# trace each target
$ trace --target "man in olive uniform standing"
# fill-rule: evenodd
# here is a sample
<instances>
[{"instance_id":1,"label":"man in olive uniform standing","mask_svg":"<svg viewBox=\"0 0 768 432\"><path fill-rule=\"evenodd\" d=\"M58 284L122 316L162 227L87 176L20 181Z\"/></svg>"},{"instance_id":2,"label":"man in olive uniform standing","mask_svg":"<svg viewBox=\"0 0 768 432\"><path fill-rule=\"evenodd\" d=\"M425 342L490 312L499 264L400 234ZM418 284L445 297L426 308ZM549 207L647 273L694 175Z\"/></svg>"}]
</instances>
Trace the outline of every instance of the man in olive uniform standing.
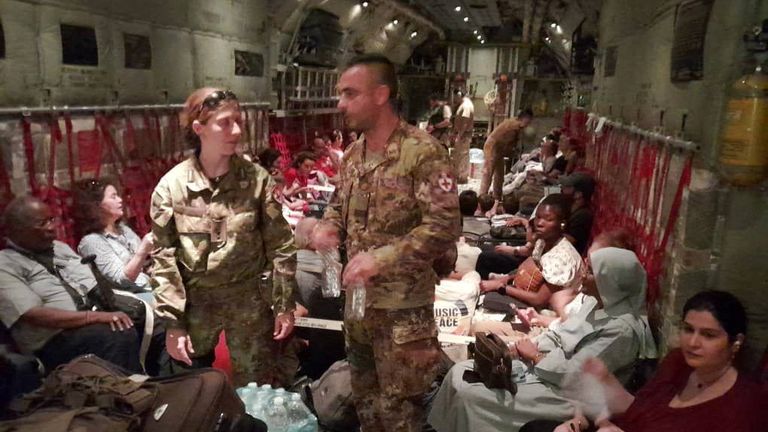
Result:
<instances>
[{"instance_id":1,"label":"man in olive uniform standing","mask_svg":"<svg viewBox=\"0 0 768 432\"><path fill-rule=\"evenodd\" d=\"M340 96L338 107L344 115L349 128L362 131L364 135L347 149L342 165L337 195L325 214L325 220L337 223L350 259L344 270L343 283L347 291L345 322L347 351L352 373L353 396L363 431L419 431L424 421L424 410L421 399L436 375L440 352L433 312L434 289L437 278L432 266L433 261L454 245L459 233L460 220L455 177L445 149L430 135L400 120L394 107L397 94L397 83L393 64L383 56L369 55L355 58L343 72L337 86ZM364 288L366 297L364 317L358 320L350 316L353 292ZM318 243L332 244L336 238L322 238Z\"/></svg>"},{"instance_id":2,"label":"man in olive uniform standing","mask_svg":"<svg viewBox=\"0 0 768 432\"><path fill-rule=\"evenodd\" d=\"M448 142L450 134L451 128L452 111L450 105L446 103L442 95L436 93L431 95L429 100L430 106L430 116L428 120L427 132L428 132L447 148L449 144Z\"/></svg>"},{"instance_id":3,"label":"man in olive uniform standing","mask_svg":"<svg viewBox=\"0 0 768 432\"><path fill-rule=\"evenodd\" d=\"M499 124L488 136L483 148L484 154L484 162L482 179L479 193L483 194L487 193L491 183L491 179L493 179L493 195L496 200L500 202L502 193L504 170L504 157L511 158L516 156L517 150L517 144L520 138L521 131L529 125L533 117L531 109L520 110L517 117L506 119Z\"/></svg>"},{"instance_id":4,"label":"man in olive uniform standing","mask_svg":"<svg viewBox=\"0 0 768 432\"><path fill-rule=\"evenodd\" d=\"M470 97L458 91L455 96L460 100L460 104L456 112L453 129L455 136L454 138L455 142L452 157L459 183L467 183L469 172L469 153L474 127L474 105Z\"/></svg>"}]
</instances>

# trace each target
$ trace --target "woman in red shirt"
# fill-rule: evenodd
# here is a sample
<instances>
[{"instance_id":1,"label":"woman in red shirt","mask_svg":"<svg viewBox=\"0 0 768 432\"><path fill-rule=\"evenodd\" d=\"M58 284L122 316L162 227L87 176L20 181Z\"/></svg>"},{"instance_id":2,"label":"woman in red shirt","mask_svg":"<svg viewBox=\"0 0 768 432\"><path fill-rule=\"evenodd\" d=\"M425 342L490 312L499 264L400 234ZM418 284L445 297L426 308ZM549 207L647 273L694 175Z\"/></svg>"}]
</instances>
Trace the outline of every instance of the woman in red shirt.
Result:
<instances>
[{"instance_id":1,"label":"woman in red shirt","mask_svg":"<svg viewBox=\"0 0 768 432\"><path fill-rule=\"evenodd\" d=\"M735 368L732 362L745 341L747 320L743 306L732 294L721 291L705 291L694 296L684 305L679 348L668 354L653 379L632 397L598 359L585 362L584 372L591 375L603 384L611 418L596 419L598 432L693 432L712 431L751 432L768 430L765 414L768 410L768 395ZM588 421L581 415L555 428L555 432L570 432L587 429Z\"/></svg>"}]
</instances>

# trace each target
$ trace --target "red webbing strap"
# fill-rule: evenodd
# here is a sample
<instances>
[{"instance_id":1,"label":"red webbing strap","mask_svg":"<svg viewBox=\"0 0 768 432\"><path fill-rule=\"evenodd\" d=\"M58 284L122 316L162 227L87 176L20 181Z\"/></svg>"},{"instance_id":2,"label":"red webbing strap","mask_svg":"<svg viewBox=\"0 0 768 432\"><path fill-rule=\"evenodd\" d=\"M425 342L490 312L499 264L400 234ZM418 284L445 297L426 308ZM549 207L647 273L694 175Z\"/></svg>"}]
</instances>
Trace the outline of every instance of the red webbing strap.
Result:
<instances>
[{"instance_id":1,"label":"red webbing strap","mask_svg":"<svg viewBox=\"0 0 768 432\"><path fill-rule=\"evenodd\" d=\"M159 143L155 142L155 137L153 133L152 134L152 129L150 117L148 113L145 110L142 114L143 127L145 135L149 138L153 148L153 155L156 154L159 149Z\"/></svg>"},{"instance_id":2,"label":"red webbing strap","mask_svg":"<svg viewBox=\"0 0 768 432\"><path fill-rule=\"evenodd\" d=\"M692 171L692 164L693 158L691 154L687 154L683 169L678 184L674 199L671 205L669 214L663 230L662 241L655 251L651 264L647 267L648 275L648 304L654 304L659 297L660 277L662 273L664 260L668 243L675 227L681 206L683 194L690 184Z\"/></svg>"},{"instance_id":3,"label":"red webbing strap","mask_svg":"<svg viewBox=\"0 0 768 432\"><path fill-rule=\"evenodd\" d=\"M154 137L154 139L157 144L157 148L163 151L167 151L167 149L163 149L162 133L161 129L162 127L160 117L157 111L153 110L151 113L151 123L152 127L151 131Z\"/></svg>"},{"instance_id":4,"label":"red webbing strap","mask_svg":"<svg viewBox=\"0 0 768 432\"><path fill-rule=\"evenodd\" d=\"M62 135L58 121L58 117L54 114L50 120L49 124L50 138L50 146L48 168L48 188L50 189L54 187L55 170L56 166L57 146L62 140Z\"/></svg>"},{"instance_id":5,"label":"red webbing strap","mask_svg":"<svg viewBox=\"0 0 768 432\"><path fill-rule=\"evenodd\" d=\"M181 147L179 141L181 139L180 132L180 126L178 116L175 111L170 111L168 114L169 138L170 144L170 152L167 159L172 163L176 163L180 160Z\"/></svg>"},{"instance_id":6,"label":"red webbing strap","mask_svg":"<svg viewBox=\"0 0 768 432\"><path fill-rule=\"evenodd\" d=\"M68 164L68 170L70 181L70 188L74 187L75 181L74 159L73 152L73 127L71 117L69 113L65 113L64 116L65 121L66 139L67 146Z\"/></svg>"},{"instance_id":7,"label":"red webbing strap","mask_svg":"<svg viewBox=\"0 0 768 432\"><path fill-rule=\"evenodd\" d=\"M650 259L650 255L654 249L655 243L650 233L651 226L648 215L650 203L654 198L654 191L652 182L658 168L658 147L654 144L646 141L645 148L645 152L642 170L643 184L640 207L635 210L638 233L637 234L640 239L641 244L639 250L641 261L647 263Z\"/></svg>"},{"instance_id":8,"label":"red webbing strap","mask_svg":"<svg viewBox=\"0 0 768 432\"><path fill-rule=\"evenodd\" d=\"M671 148L667 146L664 149L662 156L662 163L660 169L659 176L656 180L656 189L654 193L653 213L651 223L652 233L654 240L654 247L658 245L659 239L659 226L662 215L664 196L666 189L670 168L672 152Z\"/></svg>"},{"instance_id":9,"label":"red webbing strap","mask_svg":"<svg viewBox=\"0 0 768 432\"><path fill-rule=\"evenodd\" d=\"M39 192L39 187L37 183L35 170L34 147L31 131L31 124L28 117L24 116L22 119L23 139L23 143L25 151L26 161L28 173L28 183L32 194L35 195Z\"/></svg>"},{"instance_id":10,"label":"red webbing strap","mask_svg":"<svg viewBox=\"0 0 768 432\"><path fill-rule=\"evenodd\" d=\"M124 122L126 130L127 140L133 143L133 147L136 151L137 154L140 154L140 151L138 151L138 143L136 140L135 128L134 128L131 117L129 112L124 112Z\"/></svg>"},{"instance_id":11,"label":"red webbing strap","mask_svg":"<svg viewBox=\"0 0 768 432\"><path fill-rule=\"evenodd\" d=\"M56 227L57 234L57 238L74 248L78 245L75 237L74 222L72 215L73 202L72 204L72 195L70 191L55 186L56 149L62 141L62 134L59 125L58 117L54 115L50 120L49 124L50 136L50 147L51 155L49 163L48 178L48 185L45 189L40 191L39 196L43 201L47 203L54 213L59 218L59 222ZM74 187L73 183L70 187Z\"/></svg>"},{"instance_id":12,"label":"red webbing strap","mask_svg":"<svg viewBox=\"0 0 768 432\"><path fill-rule=\"evenodd\" d=\"M104 115L97 113L95 116L96 124L107 148L108 148L114 162L118 164L118 170L124 170L126 165L125 159L116 144L110 130L110 122Z\"/></svg>"},{"instance_id":13,"label":"red webbing strap","mask_svg":"<svg viewBox=\"0 0 768 432\"><path fill-rule=\"evenodd\" d=\"M6 165L1 152L0 153L0 210L1 212L12 198L12 191L10 178L6 169Z\"/></svg>"}]
</instances>

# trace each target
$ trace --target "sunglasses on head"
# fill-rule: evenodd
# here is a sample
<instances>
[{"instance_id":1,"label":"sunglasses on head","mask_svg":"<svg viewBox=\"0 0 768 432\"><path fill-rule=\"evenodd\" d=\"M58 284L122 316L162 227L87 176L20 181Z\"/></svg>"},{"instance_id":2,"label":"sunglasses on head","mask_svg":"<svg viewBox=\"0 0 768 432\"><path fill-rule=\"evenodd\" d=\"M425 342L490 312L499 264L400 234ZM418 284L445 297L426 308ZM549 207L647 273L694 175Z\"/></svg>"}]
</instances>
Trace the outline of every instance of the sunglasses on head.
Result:
<instances>
[{"instance_id":1,"label":"sunglasses on head","mask_svg":"<svg viewBox=\"0 0 768 432\"><path fill-rule=\"evenodd\" d=\"M226 100L237 100L237 96L232 92L228 90L219 90L212 93L205 98L201 104L201 109L204 108L211 109L215 108L222 102Z\"/></svg>"},{"instance_id":2,"label":"sunglasses on head","mask_svg":"<svg viewBox=\"0 0 768 432\"><path fill-rule=\"evenodd\" d=\"M104 185L104 183L100 180L96 179L92 179L87 181L84 185L86 189L91 190L97 190L101 189Z\"/></svg>"}]
</instances>

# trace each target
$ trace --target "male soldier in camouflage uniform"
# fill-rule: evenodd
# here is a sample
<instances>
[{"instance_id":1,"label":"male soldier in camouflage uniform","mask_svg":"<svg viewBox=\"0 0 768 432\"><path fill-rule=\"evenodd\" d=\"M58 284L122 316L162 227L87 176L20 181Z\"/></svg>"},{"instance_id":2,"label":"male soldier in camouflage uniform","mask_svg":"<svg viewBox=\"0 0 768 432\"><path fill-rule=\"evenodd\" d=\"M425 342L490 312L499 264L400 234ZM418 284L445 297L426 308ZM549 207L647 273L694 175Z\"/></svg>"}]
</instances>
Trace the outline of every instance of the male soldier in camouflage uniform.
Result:
<instances>
[{"instance_id":1,"label":"male soldier in camouflage uniform","mask_svg":"<svg viewBox=\"0 0 768 432\"><path fill-rule=\"evenodd\" d=\"M493 195L496 200L500 202L502 193L504 170L504 157L511 158L516 156L516 145L520 137L520 132L529 125L532 119L533 115L530 109L519 111L517 117L505 119L489 134L483 147L484 155L484 163L481 184L479 193L483 194L487 193L492 179L493 179Z\"/></svg>"},{"instance_id":2,"label":"male soldier in camouflage uniform","mask_svg":"<svg viewBox=\"0 0 768 432\"><path fill-rule=\"evenodd\" d=\"M467 183L469 174L469 151L471 144L474 127L474 105L470 97L458 91L455 95L460 104L456 111L453 128L455 145L454 145L452 155L454 166L459 183Z\"/></svg>"},{"instance_id":3,"label":"male soldier in camouflage uniform","mask_svg":"<svg viewBox=\"0 0 768 432\"><path fill-rule=\"evenodd\" d=\"M172 169L161 179L152 196L151 216L155 241L153 286L159 314L169 319L168 332L190 344L180 360L190 365L203 366L211 363L220 331L225 330L232 361L234 384L239 386L250 382L287 384L296 370L277 363L278 340L287 337L293 325L292 311L295 307L295 250L292 233L271 193L273 186L271 178L264 169L232 153L228 169L219 179L210 179L204 172L200 155L192 156ZM272 269L274 275L272 287L261 286L261 275ZM203 153L208 144L202 141ZM277 365L283 370L274 371Z\"/></svg>"},{"instance_id":4,"label":"male soldier in camouflage uniform","mask_svg":"<svg viewBox=\"0 0 768 432\"><path fill-rule=\"evenodd\" d=\"M340 93L339 108L350 128L365 134L349 147L344 157L335 202L326 210L325 219L337 223L344 238L349 259L343 275L343 283L347 290L345 325L348 358L351 365L353 395L363 431L419 431L424 421L424 412L420 398L435 378L440 352L433 312L434 288L437 279L432 267L433 261L454 245L458 235L460 221L455 179L445 149L434 138L399 119L392 104L396 98L397 84L393 65L384 56L363 56L353 60L341 76L337 87ZM352 289L366 289L365 313L362 320L350 319Z\"/></svg>"}]
</instances>

